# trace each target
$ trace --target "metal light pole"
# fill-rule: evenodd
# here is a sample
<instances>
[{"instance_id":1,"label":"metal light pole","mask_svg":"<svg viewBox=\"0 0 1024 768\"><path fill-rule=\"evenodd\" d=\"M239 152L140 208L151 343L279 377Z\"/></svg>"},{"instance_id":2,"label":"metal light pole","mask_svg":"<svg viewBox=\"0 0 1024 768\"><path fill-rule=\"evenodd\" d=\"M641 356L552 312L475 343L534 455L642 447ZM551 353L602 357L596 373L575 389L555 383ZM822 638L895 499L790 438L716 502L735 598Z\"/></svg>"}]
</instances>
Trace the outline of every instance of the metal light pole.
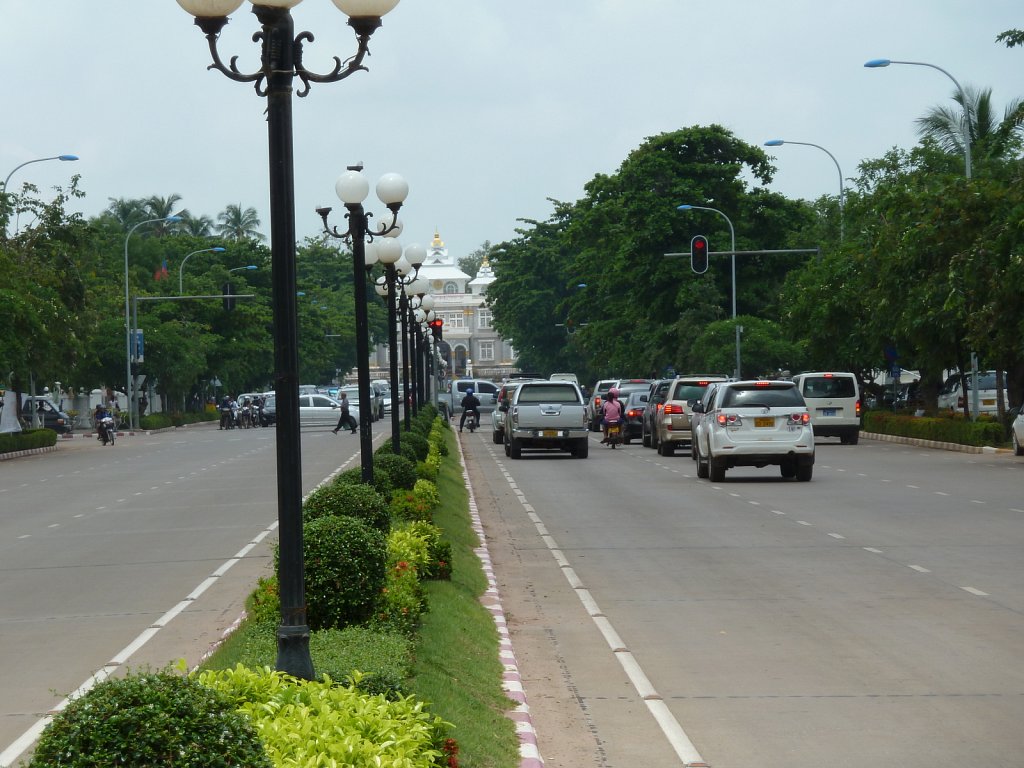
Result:
<instances>
[{"instance_id":1,"label":"metal light pole","mask_svg":"<svg viewBox=\"0 0 1024 768\"><path fill-rule=\"evenodd\" d=\"M185 264L191 256L199 253L212 252L216 252L218 253L225 252L226 249L218 246L191 252L184 257L179 267L179 296L183 294L183 269Z\"/></svg>"},{"instance_id":2,"label":"metal light pole","mask_svg":"<svg viewBox=\"0 0 1024 768\"><path fill-rule=\"evenodd\" d=\"M964 112L964 120L962 128L963 138L963 146L965 158L965 175L968 180L972 178L971 140L970 121L970 108L967 102L966 93L954 76L944 69L936 65L924 62L904 61L885 59L873 59L863 65L867 68L882 68L887 67L891 64L903 64L929 67L939 71L948 77L956 86Z\"/></svg>"},{"instance_id":3,"label":"metal light pole","mask_svg":"<svg viewBox=\"0 0 1024 768\"><path fill-rule=\"evenodd\" d=\"M6 227L7 223L6 212L6 202L8 194L8 184L10 179L17 170L29 164L53 160L66 161L77 161L79 157L72 154L63 154L61 155L34 159L23 162L12 169L5 179L2 190L3 196L0 200L3 204L0 207L0 216L2 219L4 227L3 232L6 237Z\"/></svg>"},{"instance_id":4,"label":"metal light pole","mask_svg":"<svg viewBox=\"0 0 1024 768\"><path fill-rule=\"evenodd\" d=\"M217 40L231 13L239 8L243 0L177 0L178 4L192 14L207 40L213 62L210 66L236 82L253 83L257 94L267 99L270 194L275 380L277 407L276 440L278 483L280 624L276 668L299 678L313 679L314 672L309 650L309 631L305 601L301 503L302 493L298 398L298 330L296 284L292 91L296 77L302 82L298 95L307 96L312 83L337 82L363 69L370 36L381 24L381 19L399 0L335 0L335 4L350 17L348 23L355 31L359 50L344 63L336 57L333 70L325 74L313 73L302 65L303 46L314 39L307 31L296 36L290 9L302 0L252 0L252 10L263 28L252 38L261 44L260 68L248 74L239 70L234 57L226 65L218 53Z\"/></svg>"},{"instance_id":5,"label":"metal light pole","mask_svg":"<svg viewBox=\"0 0 1024 768\"><path fill-rule=\"evenodd\" d=\"M839 199L840 221L840 241L844 241L844 233L845 229L844 214L845 194L843 173L837 160L833 154L827 149L821 145L809 142L795 141L779 139L773 139L765 142L764 145L772 147L781 146L787 144L802 145L815 147L823 151L831 158L837 169L839 178Z\"/></svg>"},{"instance_id":6,"label":"metal light pole","mask_svg":"<svg viewBox=\"0 0 1024 768\"><path fill-rule=\"evenodd\" d=\"M391 212L391 221L382 223L371 231L369 219L373 216L365 211L363 204L369 190L369 184L361 172L362 166L351 166L336 182L336 192L348 210L349 228L344 234L326 223L331 208L317 208L328 236L345 239L352 246L355 310L357 367L357 383L359 394L359 417L361 460L361 479L368 484L373 484L372 410L369 369L369 328L366 279L369 269L379 258L379 246L367 251L367 238L373 244L375 236L385 238L385 242L401 230L398 212L408 192L408 184L397 174L387 174L378 181L376 190L379 198Z\"/></svg>"},{"instance_id":7,"label":"metal light pole","mask_svg":"<svg viewBox=\"0 0 1024 768\"><path fill-rule=\"evenodd\" d=\"M391 419L392 452L400 456L401 423L397 399L401 396L398 369L398 351L396 296L398 278L396 264L402 254L402 247L395 239L385 239L380 242L377 249L378 258L385 270L385 274L376 282L375 291L386 301L388 318L389 377L392 396Z\"/></svg>"},{"instance_id":8,"label":"metal light pole","mask_svg":"<svg viewBox=\"0 0 1024 768\"><path fill-rule=\"evenodd\" d=\"M741 351L740 328L737 321L737 297L736 274L736 248L734 227L728 216L720 210L710 207L685 204L677 206L677 210L704 210L716 213L724 218L729 226L731 237L731 269L732 291L732 317L735 329L735 368L734 375L736 379L740 378L741 366Z\"/></svg>"},{"instance_id":9,"label":"metal light pole","mask_svg":"<svg viewBox=\"0 0 1024 768\"><path fill-rule=\"evenodd\" d=\"M124 251L124 281L126 344L126 387L125 391L129 416L129 431L133 430L135 426L135 420L134 391L131 366L132 360L132 341L133 329L130 317L129 277L128 264L128 246L130 238L134 231L143 225L158 222L168 222L173 223L181 221L181 216L173 215L168 217L155 218L142 221L130 228L125 238Z\"/></svg>"}]
</instances>

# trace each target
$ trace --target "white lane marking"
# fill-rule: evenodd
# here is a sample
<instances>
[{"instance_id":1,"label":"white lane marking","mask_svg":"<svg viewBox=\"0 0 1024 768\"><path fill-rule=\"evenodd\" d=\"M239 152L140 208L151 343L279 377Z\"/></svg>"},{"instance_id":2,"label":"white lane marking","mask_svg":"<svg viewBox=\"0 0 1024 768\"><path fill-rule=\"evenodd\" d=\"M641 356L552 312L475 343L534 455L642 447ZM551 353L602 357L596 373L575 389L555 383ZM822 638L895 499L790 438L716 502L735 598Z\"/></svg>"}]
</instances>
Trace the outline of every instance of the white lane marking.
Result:
<instances>
[{"instance_id":1,"label":"white lane marking","mask_svg":"<svg viewBox=\"0 0 1024 768\"><path fill-rule=\"evenodd\" d=\"M931 573L930 570L919 565L910 564L907 567L921 573Z\"/></svg>"},{"instance_id":2,"label":"white lane marking","mask_svg":"<svg viewBox=\"0 0 1024 768\"><path fill-rule=\"evenodd\" d=\"M969 501L971 502L969 503L982 505L986 503L985 501L973 499Z\"/></svg>"},{"instance_id":3,"label":"white lane marking","mask_svg":"<svg viewBox=\"0 0 1024 768\"><path fill-rule=\"evenodd\" d=\"M971 594L978 596L989 596L989 594L987 593L972 587L960 587L965 591Z\"/></svg>"},{"instance_id":4,"label":"white lane marking","mask_svg":"<svg viewBox=\"0 0 1024 768\"><path fill-rule=\"evenodd\" d=\"M836 533L828 533L827 535L836 539L845 539L846 537L840 534Z\"/></svg>"},{"instance_id":5,"label":"white lane marking","mask_svg":"<svg viewBox=\"0 0 1024 768\"><path fill-rule=\"evenodd\" d=\"M786 515L786 513L779 510L771 510L773 514L780 515Z\"/></svg>"},{"instance_id":6,"label":"white lane marking","mask_svg":"<svg viewBox=\"0 0 1024 768\"><path fill-rule=\"evenodd\" d=\"M910 484L907 484L906 487L912 489L919 489L919 486Z\"/></svg>"},{"instance_id":7,"label":"white lane marking","mask_svg":"<svg viewBox=\"0 0 1024 768\"><path fill-rule=\"evenodd\" d=\"M879 554L883 554L883 550L878 549L871 547L863 547L864 550L872 553Z\"/></svg>"},{"instance_id":8,"label":"white lane marking","mask_svg":"<svg viewBox=\"0 0 1024 768\"><path fill-rule=\"evenodd\" d=\"M530 506L530 517L540 535L588 614L600 632L632 684L684 766L707 765L681 725L668 708L663 700L590 593L583 584L555 540L548 532L541 519ZM524 507L529 507L525 500L525 495L521 495L520 501ZM511 486L515 483L506 472L506 479ZM470 488L471 504L475 506ZM521 494L520 490L512 488L517 494ZM730 493L736 498L740 494Z\"/></svg>"},{"instance_id":9,"label":"white lane marking","mask_svg":"<svg viewBox=\"0 0 1024 768\"><path fill-rule=\"evenodd\" d=\"M813 524L812 523L805 521L801 520L797 520L796 522L801 525L807 526L811 526Z\"/></svg>"},{"instance_id":10,"label":"white lane marking","mask_svg":"<svg viewBox=\"0 0 1024 768\"><path fill-rule=\"evenodd\" d=\"M946 492L938 491L934 491L935 495L945 496L949 496L950 494Z\"/></svg>"}]
</instances>

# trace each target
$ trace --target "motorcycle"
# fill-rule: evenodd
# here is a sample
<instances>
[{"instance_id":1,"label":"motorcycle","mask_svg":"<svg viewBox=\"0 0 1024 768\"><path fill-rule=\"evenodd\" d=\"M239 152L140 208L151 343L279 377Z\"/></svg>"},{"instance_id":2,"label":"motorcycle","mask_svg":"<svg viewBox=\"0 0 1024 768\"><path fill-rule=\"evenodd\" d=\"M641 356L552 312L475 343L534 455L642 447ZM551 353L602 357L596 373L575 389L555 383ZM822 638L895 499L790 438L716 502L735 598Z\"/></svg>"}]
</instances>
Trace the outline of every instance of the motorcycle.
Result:
<instances>
[{"instance_id":1,"label":"motorcycle","mask_svg":"<svg viewBox=\"0 0 1024 768\"><path fill-rule=\"evenodd\" d=\"M479 413L476 409L466 410L467 422L469 430L472 434L479 426Z\"/></svg>"},{"instance_id":2,"label":"motorcycle","mask_svg":"<svg viewBox=\"0 0 1024 768\"><path fill-rule=\"evenodd\" d=\"M106 416L100 420L96 427L99 434L99 439L103 441L103 445L114 444L117 431L114 418L110 416Z\"/></svg>"},{"instance_id":3,"label":"motorcycle","mask_svg":"<svg viewBox=\"0 0 1024 768\"><path fill-rule=\"evenodd\" d=\"M613 450L623 441L623 423L620 421L615 421L607 423L607 437L606 441Z\"/></svg>"}]
</instances>

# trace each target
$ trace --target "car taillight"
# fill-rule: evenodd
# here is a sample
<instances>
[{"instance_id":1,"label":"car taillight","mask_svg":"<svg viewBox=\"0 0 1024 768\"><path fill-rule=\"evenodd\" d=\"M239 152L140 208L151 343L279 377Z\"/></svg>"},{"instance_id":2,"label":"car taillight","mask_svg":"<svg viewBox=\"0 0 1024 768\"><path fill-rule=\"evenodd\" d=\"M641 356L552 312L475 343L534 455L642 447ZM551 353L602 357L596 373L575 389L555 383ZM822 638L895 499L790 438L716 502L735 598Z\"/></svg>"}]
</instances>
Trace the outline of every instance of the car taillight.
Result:
<instances>
[{"instance_id":1,"label":"car taillight","mask_svg":"<svg viewBox=\"0 0 1024 768\"><path fill-rule=\"evenodd\" d=\"M728 414L722 413L717 414L717 421L720 426L737 426L742 425L742 420L738 414L730 413Z\"/></svg>"},{"instance_id":2,"label":"car taillight","mask_svg":"<svg viewBox=\"0 0 1024 768\"><path fill-rule=\"evenodd\" d=\"M855 405L855 413L857 417L861 417L862 404L859 399Z\"/></svg>"},{"instance_id":3,"label":"car taillight","mask_svg":"<svg viewBox=\"0 0 1024 768\"><path fill-rule=\"evenodd\" d=\"M665 415L684 415L685 413L683 406L676 404L665 404L664 409Z\"/></svg>"},{"instance_id":4,"label":"car taillight","mask_svg":"<svg viewBox=\"0 0 1024 768\"><path fill-rule=\"evenodd\" d=\"M795 413L790 415L788 420L789 424L807 426L810 422L810 415L807 411L802 413Z\"/></svg>"},{"instance_id":5,"label":"car taillight","mask_svg":"<svg viewBox=\"0 0 1024 768\"><path fill-rule=\"evenodd\" d=\"M632 409L627 412L627 416L630 418L638 418L641 414L641 412L635 409Z\"/></svg>"}]
</instances>

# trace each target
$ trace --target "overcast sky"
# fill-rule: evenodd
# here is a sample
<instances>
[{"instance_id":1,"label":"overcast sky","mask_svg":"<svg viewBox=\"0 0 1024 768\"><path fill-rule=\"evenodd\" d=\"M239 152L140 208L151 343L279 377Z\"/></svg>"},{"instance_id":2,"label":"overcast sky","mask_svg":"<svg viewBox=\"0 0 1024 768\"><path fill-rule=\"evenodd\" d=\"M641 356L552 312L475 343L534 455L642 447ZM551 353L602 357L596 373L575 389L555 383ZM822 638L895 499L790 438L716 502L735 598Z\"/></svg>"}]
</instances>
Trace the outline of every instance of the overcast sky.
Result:
<instances>
[{"instance_id":1,"label":"overcast sky","mask_svg":"<svg viewBox=\"0 0 1024 768\"><path fill-rule=\"evenodd\" d=\"M316 206L334 206L333 223L343 224L333 182L348 164L362 160L372 185L383 172L399 171L412 188L403 211L403 243L429 242L436 227L456 257L514 236L518 218L546 219L552 210L547 198L576 201L594 174L615 172L628 153L650 136L696 124L719 123L754 145L773 137L821 144L835 155L846 177L855 176L859 162L917 142L914 120L936 104L948 104L955 85L939 71L915 65L865 70L863 62L880 57L936 64L967 86L990 87L1000 114L1007 101L1024 95L1024 51L993 42L998 32L1024 26L1021 0L402 0L371 39L369 69L339 83L314 85L308 97L294 99L296 229L300 238L319 232ZM73 208L91 216L103 211L111 198L179 194L190 212L215 217L230 202L255 207L269 236L265 102L252 88L206 69L210 57L202 33L174 0L0 0L0 69L5 72L0 129L0 178L25 160L65 153L80 155L78 163L34 163L11 177L12 189L29 180L45 192L78 172L87 197ZM839 176L828 155L812 147L772 148L778 170L772 189L788 196L810 199L838 192ZM346 59L355 49L353 33L330 0L306 0L292 10L297 31L308 30L317 38L304 49L308 68L329 71L333 55ZM246 72L258 68L258 46L250 40L258 25L246 1L221 35L220 52Z\"/></svg>"}]
</instances>

